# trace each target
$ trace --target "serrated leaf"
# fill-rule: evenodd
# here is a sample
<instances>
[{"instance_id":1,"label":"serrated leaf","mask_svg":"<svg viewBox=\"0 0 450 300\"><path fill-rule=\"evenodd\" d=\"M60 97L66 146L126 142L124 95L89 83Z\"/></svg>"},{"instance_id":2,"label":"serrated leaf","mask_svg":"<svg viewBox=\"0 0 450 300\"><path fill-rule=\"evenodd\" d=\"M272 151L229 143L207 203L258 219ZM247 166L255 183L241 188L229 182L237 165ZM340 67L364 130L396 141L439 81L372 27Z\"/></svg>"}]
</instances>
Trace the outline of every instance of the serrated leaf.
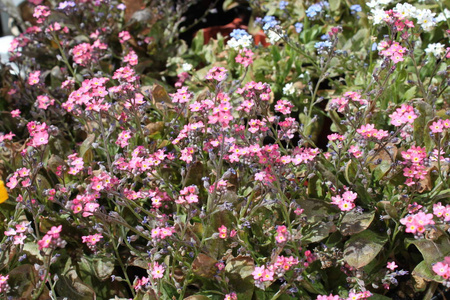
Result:
<instances>
[{"instance_id":1,"label":"serrated leaf","mask_svg":"<svg viewBox=\"0 0 450 300\"><path fill-rule=\"evenodd\" d=\"M369 230L364 231L354 235L345 243L344 252L344 260L351 266L355 268L360 268L365 266L371 262L376 257L383 247L386 242L386 237L382 237L373 232Z\"/></svg>"}]
</instances>

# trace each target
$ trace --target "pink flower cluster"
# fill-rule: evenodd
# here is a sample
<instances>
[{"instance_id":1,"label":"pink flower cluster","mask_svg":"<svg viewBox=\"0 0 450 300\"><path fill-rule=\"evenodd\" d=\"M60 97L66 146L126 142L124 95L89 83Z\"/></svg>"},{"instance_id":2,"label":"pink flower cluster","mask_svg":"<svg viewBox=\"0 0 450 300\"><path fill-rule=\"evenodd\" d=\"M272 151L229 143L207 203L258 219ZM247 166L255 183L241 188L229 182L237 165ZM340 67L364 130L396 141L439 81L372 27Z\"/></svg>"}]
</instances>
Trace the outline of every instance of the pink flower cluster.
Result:
<instances>
[{"instance_id":1,"label":"pink flower cluster","mask_svg":"<svg viewBox=\"0 0 450 300\"><path fill-rule=\"evenodd\" d=\"M289 237L289 232L287 231L287 227L283 225L279 226L277 226L276 231L275 239L277 243L283 243L287 241Z\"/></svg>"},{"instance_id":2,"label":"pink flower cluster","mask_svg":"<svg viewBox=\"0 0 450 300\"><path fill-rule=\"evenodd\" d=\"M205 78L207 80L215 80L218 82L224 81L227 77L227 70L223 67L212 67L208 72Z\"/></svg>"},{"instance_id":3,"label":"pink flower cluster","mask_svg":"<svg viewBox=\"0 0 450 300\"><path fill-rule=\"evenodd\" d=\"M437 217L441 219L443 219L444 222L450 222L450 204L448 204L445 206L440 202L433 204L433 214Z\"/></svg>"},{"instance_id":4,"label":"pink flower cluster","mask_svg":"<svg viewBox=\"0 0 450 300\"><path fill-rule=\"evenodd\" d=\"M82 66L86 66L89 61L90 61L92 57L92 53L93 49L92 50L92 45L88 43L82 43L80 44L75 46L72 50L73 58L75 62L76 63Z\"/></svg>"},{"instance_id":5,"label":"pink flower cluster","mask_svg":"<svg viewBox=\"0 0 450 300\"><path fill-rule=\"evenodd\" d=\"M131 157L118 157L113 163L116 169L121 173L128 176L130 173L134 176L138 176L144 174L147 176L152 176L152 173L156 167L163 163L165 159L171 160L175 159L174 155L171 153L166 154L163 148L153 153L149 153L148 149L142 146L137 146L131 153ZM160 199L163 199L158 197L153 199L154 201L154 205L161 205ZM168 197L163 196L164 199Z\"/></svg>"},{"instance_id":6,"label":"pink flower cluster","mask_svg":"<svg viewBox=\"0 0 450 300\"><path fill-rule=\"evenodd\" d=\"M177 138L172 141L172 144L176 145L177 144L182 140L187 137L188 137L189 132L205 132L204 129L204 123L201 121L194 123L190 123L184 126L183 128L178 135ZM194 102L197 103L199 102Z\"/></svg>"},{"instance_id":7,"label":"pink flower cluster","mask_svg":"<svg viewBox=\"0 0 450 300\"><path fill-rule=\"evenodd\" d=\"M40 250L53 247L59 247L64 248L66 243L61 239L60 234L62 229L62 225L58 225L60 226L52 226L51 228L43 238L37 242Z\"/></svg>"},{"instance_id":8,"label":"pink flower cluster","mask_svg":"<svg viewBox=\"0 0 450 300\"><path fill-rule=\"evenodd\" d=\"M235 292L231 292L233 293L226 294L224 298L224 300L238 300L237 294Z\"/></svg>"},{"instance_id":9,"label":"pink flower cluster","mask_svg":"<svg viewBox=\"0 0 450 300\"><path fill-rule=\"evenodd\" d=\"M418 213L414 214L409 214L405 217L400 220L400 223L404 225L406 227L405 232L415 234L415 236L422 236L426 230L428 225L434 225L435 223L433 220L433 214L429 213L428 214L423 212L424 211L419 211Z\"/></svg>"},{"instance_id":10,"label":"pink flower cluster","mask_svg":"<svg viewBox=\"0 0 450 300\"><path fill-rule=\"evenodd\" d=\"M119 179L114 176L111 176L108 172L104 171L93 171L98 173L91 178L91 184L89 185L92 190L99 192L104 190L108 191L112 190L114 186L118 184L120 182Z\"/></svg>"},{"instance_id":11,"label":"pink flower cluster","mask_svg":"<svg viewBox=\"0 0 450 300\"><path fill-rule=\"evenodd\" d=\"M352 210L355 206L354 202L358 196L357 194L351 191L349 191L346 187L346 191L341 195L333 196L331 197L332 201L331 203L337 205L341 210L342 211L348 211Z\"/></svg>"},{"instance_id":12,"label":"pink flower cluster","mask_svg":"<svg viewBox=\"0 0 450 300\"><path fill-rule=\"evenodd\" d=\"M367 105L368 101L367 100L362 98L362 97L359 93L355 92L347 92L343 94L343 97L331 99L329 104L331 109L337 109L338 112L342 112L348 107L349 103L358 103L361 105Z\"/></svg>"},{"instance_id":13,"label":"pink flower cluster","mask_svg":"<svg viewBox=\"0 0 450 300\"><path fill-rule=\"evenodd\" d=\"M40 124L33 121L27 124L27 128L32 139L28 144L29 146L34 147L38 147L42 145L46 145L48 142L49 135L47 131L48 127L45 123Z\"/></svg>"},{"instance_id":14,"label":"pink flower cluster","mask_svg":"<svg viewBox=\"0 0 450 300\"><path fill-rule=\"evenodd\" d=\"M151 231L151 235L153 239L164 239L167 237L171 236L176 232L175 227L156 227Z\"/></svg>"},{"instance_id":15,"label":"pink flower cluster","mask_svg":"<svg viewBox=\"0 0 450 300\"><path fill-rule=\"evenodd\" d=\"M68 155L68 163L70 167L70 168L68 172L69 174L74 175L78 174L84 167L84 163L82 158L77 156L77 153L72 153L74 154Z\"/></svg>"},{"instance_id":16,"label":"pink flower cluster","mask_svg":"<svg viewBox=\"0 0 450 300\"><path fill-rule=\"evenodd\" d=\"M124 131L120 132L115 143L121 147L122 148L123 148L129 145L128 141L131 137L131 131L127 130L122 130Z\"/></svg>"},{"instance_id":17,"label":"pink flower cluster","mask_svg":"<svg viewBox=\"0 0 450 300\"><path fill-rule=\"evenodd\" d=\"M282 277L284 273L290 270L294 266L299 265L299 260L292 256L286 257L282 256L278 256L273 264L266 266L255 267L255 269L252 273L256 285L259 286L263 282L270 281L274 281L274 276L278 277Z\"/></svg>"},{"instance_id":18,"label":"pink flower cluster","mask_svg":"<svg viewBox=\"0 0 450 300\"><path fill-rule=\"evenodd\" d=\"M236 56L235 61L240 64L241 64L245 67L247 67L253 63L253 59L254 53L249 49L245 48L239 50L239 54Z\"/></svg>"},{"instance_id":19,"label":"pink flower cluster","mask_svg":"<svg viewBox=\"0 0 450 300\"><path fill-rule=\"evenodd\" d=\"M368 124L366 125L362 125L357 131L360 135L366 138L370 138L372 137L378 140L382 140L384 138L389 136L389 135L388 131L382 130L377 130L373 124Z\"/></svg>"},{"instance_id":20,"label":"pink flower cluster","mask_svg":"<svg viewBox=\"0 0 450 300\"><path fill-rule=\"evenodd\" d=\"M242 88L237 88L236 93L242 96L244 100L240 104L236 109L238 111L244 111L249 114L252 110L257 109L260 105L261 100L265 102L270 100L270 95L271 91L270 85L267 83L250 81Z\"/></svg>"},{"instance_id":21,"label":"pink flower cluster","mask_svg":"<svg viewBox=\"0 0 450 300\"><path fill-rule=\"evenodd\" d=\"M403 104L400 108L397 108L395 112L390 115L389 116L391 120L391 124L397 127L401 126L404 124L413 124L415 119L419 116L414 112L414 108L411 106L407 104Z\"/></svg>"},{"instance_id":22,"label":"pink flower cluster","mask_svg":"<svg viewBox=\"0 0 450 300\"><path fill-rule=\"evenodd\" d=\"M74 113L76 115L81 115L84 110L99 112L108 110L111 105L110 103L105 102L105 98L109 92L106 89L105 85L110 79L103 77L101 78L96 78L88 79L84 80L81 87L70 94L67 101L61 105L66 111Z\"/></svg>"},{"instance_id":23,"label":"pink flower cluster","mask_svg":"<svg viewBox=\"0 0 450 300\"><path fill-rule=\"evenodd\" d=\"M405 183L409 186L414 185L417 180L423 180L428 173L423 163L427 156L426 150L427 149L413 146L406 151L402 151L401 154L404 160L403 164L406 166L403 170L403 175L408 178Z\"/></svg>"},{"instance_id":24,"label":"pink flower cluster","mask_svg":"<svg viewBox=\"0 0 450 300\"><path fill-rule=\"evenodd\" d=\"M286 100L278 100L276 106L275 104L274 110L281 113L285 115L287 115L291 113L291 110L294 106L290 101Z\"/></svg>"},{"instance_id":25,"label":"pink flower cluster","mask_svg":"<svg viewBox=\"0 0 450 300\"><path fill-rule=\"evenodd\" d=\"M432 133L440 133L444 132L445 129L449 129L450 127L450 119L446 119L446 120L439 119L439 120L432 123L429 127Z\"/></svg>"},{"instance_id":26,"label":"pink flower cluster","mask_svg":"<svg viewBox=\"0 0 450 300\"><path fill-rule=\"evenodd\" d=\"M120 43L122 43L122 44L131 39L131 36L129 32L127 31L123 31L118 34L118 35Z\"/></svg>"},{"instance_id":27,"label":"pink flower cluster","mask_svg":"<svg viewBox=\"0 0 450 300\"><path fill-rule=\"evenodd\" d=\"M82 243L86 243L90 250L95 251L96 247L96 244L103 238L102 234L97 233L95 234L86 236L82 236Z\"/></svg>"},{"instance_id":28,"label":"pink flower cluster","mask_svg":"<svg viewBox=\"0 0 450 300\"><path fill-rule=\"evenodd\" d=\"M7 133L9 134L0 134L0 143L5 142L3 141L7 140L11 141L14 136L16 135L11 132Z\"/></svg>"},{"instance_id":29,"label":"pink flower cluster","mask_svg":"<svg viewBox=\"0 0 450 300\"><path fill-rule=\"evenodd\" d=\"M407 49L401 46L398 42L386 41L381 41L378 45L378 49L380 50L379 54L387 58L388 58L396 64L397 63L404 60L403 56L407 53Z\"/></svg>"},{"instance_id":30,"label":"pink flower cluster","mask_svg":"<svg viewBox=\"0 0 450 300\"><path fill-rule=\"evenodd\" d=\"M120 81L118 82L124 83L122 82L129 83L133 83L137 81L139 77L137 76L136 76L135 72L131 67L127 65L127 66L119 68L114 72L113 79L116 79ZM121 88L114 87L114 88L119 89Z\"/></svg>"},{"instance_id":31,"label":"pink flower cluster","mask_svg":"<svg viewBox=\"0 0 450 300\"><path fill-rule=\"evenodd\" d=\"M37 95L37 100L38 108L40 108L46 110L50 105L54 105L55 100L54 99L50 99L47 95L39 95L38 97Z\"/></svg>"},{"instance_id":32,"label":"pink flower cluster","mask_svg":"<svg viewBox=\"0 0 450 300\"><path fill-rule=\"evenodd\" d=\"M19 182L21 183L22 187L28 187L32 184L31 183L30 169L23 167L23 168L16 170L13 174L9 179L6 185L9 189L13 189L17 186Z\"/></svg>"},{"instance_id":33,"label":"pink flower cluster","mask_svg":"<svg viewBox=\"0 0 450 300\"><path fill-rule=\"evenodd\" d=\"M25 235L28 231L30 228L30 222L26 221L24 221L20 223L15 225L15 229L11 228L4 232L5 236L12 237L13 237L14 241L13 242L14 245L23 245L25 240L27 236Z\"/></svg>"},{"instance_id":34,"label":"pink flower cluster","mask_svg":"<svg viewBox=\"0 0 450 300\"><path fill-rule=\"evenodd\" d=\"M3 276L4 275L0 275L0 293L8 293L10 289L10 286L8 284L9 275Z\"/></svg>"},{"instance_id":35,"label":"pink flower cluster","mask_svg":"<svg viewBox=\"0 0 450 300\"><path fill-rule=\"evenodd\" d=\"M333 295L331 294L327 296L328 295L321 295L317 296L316 300L361 300L366 299L372 296L372 293L369 291L359 292L355 292L351 291L348 296L347 298L341 298L337 295Z\"/></svg>"},{"instance_id":36,"label":"pink flower cluster","mask_svg":"<svg viewBox=\"0 0 450 300\"><path fill-rule=\"evenodd\" d=\"M187 147L182 150L181 151L181 155L180 160L185 161L187 163L191 163L193 160L193 155L195 152L195 148L193 147Z\"/></svg>"},{"instance_id":37,"label":"pink flower cluster","mask_svg":"<svg viewBox=\"0 0 450 300\"><path fill-rule=\"evenodd\" d=\"M413 21L406 19L404 15L400 12L393 10L389 10L385 11L386 16L383 20L388 24L393 24L396 30L400 32L404 30L406 27L409 28L413 28L415 27ZM406 38L406 35L402 35L403 38Z\"/></svg>"},{"instance_id":38,"label":"pink flower cluster","mask_svg":"<svg viewBox=\"0 0 450 300\"><path fill-rule=\"evenodd\" d=\"M42 5L37 5L34 10L33 17L36 18L36 22L39 24L42 24L51 13L49 7Z\"/></svg>"},{"instance_id":39,"label":"pink flower cluster","mask_svg":"<svg viewBox=\"0 0 450 300\"><path fill-rule=\"evenodd\" d=\"M219 234L219 238L224 239L228 237L233 237L238 233L234 230L231 230L229 234L228 233L228 228L224 225L222 225L222 226L218 228Z\"/></svg>"},{"instance_id":40,"label":"pink flower cluster","mask_svg":"<svg viewBox=\"0 0 450 300\"><path fill-rule=\"evenodd\" d=\"M41 71L34 71L29 74L28 80L28 84L31 85L35 85L39 83L40 81L40 77Z\"/></svg>"},{"instance_id":41,"label":"pink flower cluster","mask_svg":"<svg viewBox=\"0 0 450 300\"><path fill-rule=\"evenodd\" d=\"M443 277L446 281L450 281L450 256L448 256L444 258L444 261L436 263L432 266L433 271L438 275Z\"/></svg>"},{"instance_id":42,"label":"pink flower cluster","mask_svg":"<svg viewBox=\"0 0 450 300\"><path fill-rule=\"evenodd\" d=\"M178 88L176 93L170 94L170 95L172 98L172 102L175 103L186 103L190 101L193 96L194 95L190 92L189 92L187 87L183 87L179 89Z\"/></svg>"},{"instance_id":43,"label":"pink flower cluster","mask_svg":"<svg viewBox=\"0 0 450 300\"><path fill-rule=\"evenodd\" d=\"M131 50L130 50L128 54L124 56L123 61L124 62L128 63L129 65L134 66L138 64L138 57L135 51Z\"/></svg>"},{"instance_id":44,"label":"pink flower cluster","mask_svg":"<svg viewBox=\"0 0 450 300\"><path fill-rule=\"evenodd\" d=\"M68 202L67 207L68 205L73 212L73 213L77 214L81 212L83 217L87 217L92 216L95 211L97 210L100 205L98 204L97 200L100 196L99 192L94 193L90 193L84 192L86 193L78 194L74 200Z\"/></svg>"},{"instance_id":45,"label":"pink flower cluster","mask_svg":"<svg viewBox=\"0 0 450 300\"><path fill-rule=\"evenodd\" d=\"M137 278L134 283L134 288L136 291L141 290L149 289L154 284L153 280L162 278L164 276L165 268L164 264L159 265L158 261L153 263L149 263L148 266L149 269L147 271L149 275L148 277Z\"/></svg>"},{"instance_id":46,"label":"pink flower cluster","mask_svg":"<svg viewBox=\"0 0 450 300\"><path fill-rule=\"evenodd\" d=\"M199 190L198 192L198 188L196 185L192 185L182 189L180 192L180 196L175 200L175 203L180 204L189 204L196 203L199 201L198 196Z\"/></svg>"}]
</instances>

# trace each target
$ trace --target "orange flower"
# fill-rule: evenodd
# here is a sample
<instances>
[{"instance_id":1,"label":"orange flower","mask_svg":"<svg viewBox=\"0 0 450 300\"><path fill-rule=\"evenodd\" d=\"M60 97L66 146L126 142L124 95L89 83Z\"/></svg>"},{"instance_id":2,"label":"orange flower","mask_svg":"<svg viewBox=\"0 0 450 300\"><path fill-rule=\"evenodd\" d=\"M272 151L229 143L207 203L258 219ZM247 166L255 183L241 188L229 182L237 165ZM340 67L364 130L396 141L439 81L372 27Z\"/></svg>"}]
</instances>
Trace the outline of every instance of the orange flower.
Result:
<instances>
[{"instance_id":1,"label":"orange flower","mask_svg":"<svg viewBox=\"0 0 450 300\"><path fill-rule=\"evenodd\" d=\"M4 202L9 198L8 193L3 181L1 179L0 181L0 203L3 203Z\"/></svg>"}]
</instances>

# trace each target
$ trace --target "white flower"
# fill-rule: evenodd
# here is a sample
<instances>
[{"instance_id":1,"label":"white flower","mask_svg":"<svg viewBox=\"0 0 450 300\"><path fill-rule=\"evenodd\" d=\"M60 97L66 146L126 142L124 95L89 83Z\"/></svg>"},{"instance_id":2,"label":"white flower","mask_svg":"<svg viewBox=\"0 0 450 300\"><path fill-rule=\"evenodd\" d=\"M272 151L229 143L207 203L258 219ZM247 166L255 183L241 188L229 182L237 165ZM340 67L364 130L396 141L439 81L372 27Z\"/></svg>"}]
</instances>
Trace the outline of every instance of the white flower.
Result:
<instances>
[{"instance_id":1,"label":"white flower","mask_svg":"<svg viewBox=\"0 0 450 300\"><path fill-rule=\"evenodd\" d=\"M438 23L440 22L445 21L450 18L450 9L449 11L446 7L443 12L442 12L435 18L435 22Z\"/></svg>"},{"instance_id":2,"label":"white flower","mask_svg":"<svg viewBox=\"0 0 450 300\"><path fill-rule=\"evenodd\" d=\"M183 63L182 65L182 69L184 72L188 72L188 71L192 70L193 67L192 64L188 63Z\"/></svg>"},{"instance_id":3,"label":"white flower","mask_svg":"<svg viewBox=\"0 0 450 300\"><path fill-rule=\"evenodd\" d=\"M283 94L286 95L291 95L295 94L296 90L294 86L293 87L293 83L287 83L283 88Z\"/></svg>"},{"instance_id":4,"label":"white flower","mask_svg":"<svg viewBox=\"0 0 450 300\"><path fill-rule=\"evenodd\" d=\"M373 24L375 25L380 24L382 23L384 19L388 17L387 13L382 9L376 8L377 9L372 9L371 12L373 14L372 19L373 17Z\"/></svg>"},{"instance_id":5,"label":"white flower","mask_svg":"<svg viewBox=\"0 0 450 300\"><path fill-rule=\"evenodd\" d=\"M281 39L280 35L274 31L273 30L269 30L267 34L269 39L269 42L272 44L274 44Z\"/></svg>"},{"instance_id":6,"label":"white flower","mask_svg":"<svg viewBox=\"0 0 450 300\"><path fill-rule=\"evenodd\" d=\"M408 3L402 3L404 4L398 3L394 9L392 9L402 15L402 17L406 18L415 16L416 8L410 4Z\"/></svg>"},{"instance_id":7,"label":"white flower","mask_svg":"<svg viewBox=\"0 0 450 300\"><path fill-rule=\"evenodd\" d=\"M432 12L428 9L425 9L421 10L417 10L416 16L418 24L420 24L425 31L430 31L436 24L435 20L434 22L434 17L436 14Z\"/></svg>"},{"instance_id":8,"label":"white flower","mask_svg":"<svg viewBox=\"0 0 450 300\"><path fill-rule=\"evenodd\" d=\"M373 9L376 8L380 8L385 6L391 2L393 1L391 0L373 0L367 3L366 4L366 5Z\"/></svg>"},{"instance_id":9,"label":"white flower","mask_svg":"<svg viewBox=\"0 0 450 300\"><path fill-rule=\"evenodd\" d=\"M244 36L242 37L238 40L234 38L234 37L229 40L228 39L227 45L232 48L237 50L243 48L250 48L253 42L253 39L251 35L247 35L249 36Z\"/></svg>"},{"instance_id":10,"label":"white flower","mask_svg":"<svg viewBox=\"0 0 450 300\"><path fill-rule=\"evenodd\" d=\"M446 46L440 43L431 43L433 44L429 44L425 51L428 54L432 54L437 58L441 57L446 52L445 47Z\"/></svg>"}]
</instances>

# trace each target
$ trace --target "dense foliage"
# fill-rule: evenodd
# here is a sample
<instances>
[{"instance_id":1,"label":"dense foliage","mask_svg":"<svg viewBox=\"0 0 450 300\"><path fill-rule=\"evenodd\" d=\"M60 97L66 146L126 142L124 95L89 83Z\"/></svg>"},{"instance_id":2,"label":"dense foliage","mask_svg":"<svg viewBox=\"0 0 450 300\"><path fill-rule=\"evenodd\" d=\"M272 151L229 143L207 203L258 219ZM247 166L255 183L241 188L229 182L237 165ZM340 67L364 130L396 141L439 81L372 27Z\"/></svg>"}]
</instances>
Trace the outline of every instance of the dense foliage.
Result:
<instances>
[{"instance_id":1,"label":"dense foliage","mask_svg":"<svg viewBox=\"0 0 450 300\"><path fill-rule=\"evenodd\" d=\"M419 298L428 299L450 286L450 236L449 57L450 13L444 1L399 2L390 0L354 1L245 1L252 13L249 25L233 30L229 36L218 35L206 43L203 30L198 32L189 47L178 35L188 29L183 17L190 5L164 1L148 1L140 11L113 0L53 1L29 0L35 16L26 32L15 38L10 48L10 64L2 66L0 103L2 112L0 143L4 186L0 185L0 294L6 299L126 299L362 299ZM225 10L237 3L224 1Z\"/></svg>"}]
</instances>

